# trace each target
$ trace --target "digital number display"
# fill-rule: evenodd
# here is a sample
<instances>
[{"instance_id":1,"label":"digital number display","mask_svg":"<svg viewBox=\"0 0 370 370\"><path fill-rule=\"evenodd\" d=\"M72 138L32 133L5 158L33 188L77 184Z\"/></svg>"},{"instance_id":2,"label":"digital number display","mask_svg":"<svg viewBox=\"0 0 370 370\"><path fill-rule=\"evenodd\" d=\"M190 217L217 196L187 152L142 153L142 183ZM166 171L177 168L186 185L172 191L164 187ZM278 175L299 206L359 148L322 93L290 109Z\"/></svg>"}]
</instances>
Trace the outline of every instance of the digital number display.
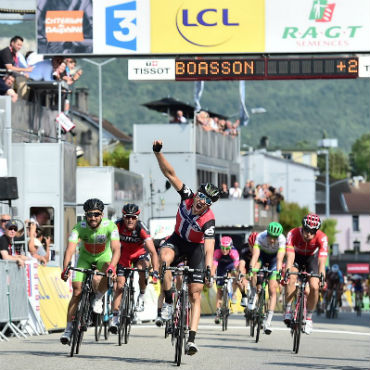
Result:
<instances>
[{"instance_id":1,"label":"digital number display","mask_svg":"<svg viewBox=\"0 0 370 370\"><path fill-rule=\"evenodd\" d=\"M325 79L358 78L358 57L337 57L327 58L323 57L305 58L266 58L219 58L177 59L175 62L175 78L179 81L206 80L245 80L302 79Z\"/></svg>"}]
</instances>

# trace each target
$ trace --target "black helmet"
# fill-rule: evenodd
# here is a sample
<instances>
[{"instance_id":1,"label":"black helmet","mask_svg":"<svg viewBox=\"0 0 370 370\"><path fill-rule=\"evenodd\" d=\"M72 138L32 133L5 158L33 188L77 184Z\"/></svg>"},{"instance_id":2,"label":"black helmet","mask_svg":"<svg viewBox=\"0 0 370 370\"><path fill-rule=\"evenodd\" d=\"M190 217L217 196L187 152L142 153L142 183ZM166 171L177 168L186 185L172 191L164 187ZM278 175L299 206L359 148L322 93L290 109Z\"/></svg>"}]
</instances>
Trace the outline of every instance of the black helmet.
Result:
<instances>
[{"instance_id":1,"label":"black helmet","mask_svg":"<svg viewBox=\"0 0 370 370\"><path fill-rule=\"evenodd\" d=\"M219 188L214 185L210 183L204 183L206 184L201 184L199 188L198 187L198 192L200 192L206 195L211 199L213 203L217 201L219 198Z\"/></svg>"},{"instance_id":2,"label":"black helmet","mask_svg":"<svg viewBox=\"0 0 370 370\"><path fill-rule=\"evenodd\" d=\"M84 211L87 212L93 210L100 210L102 213L104 209L104 203L100 200L96 198L94 198L86 200L83 206Z\"/></svg>"},{"instance_id":3,"label":"black helmet","mask_svg":"<svg viewBox=\"0 0 370 370\"><path fill-rule=\"evenodd\" d=\"M128 203L123 206L122 211L123 215L134 215L138 216L140 214L140 210L138 206L138 205L132 203Z\"/></svg>"}]
</instances>

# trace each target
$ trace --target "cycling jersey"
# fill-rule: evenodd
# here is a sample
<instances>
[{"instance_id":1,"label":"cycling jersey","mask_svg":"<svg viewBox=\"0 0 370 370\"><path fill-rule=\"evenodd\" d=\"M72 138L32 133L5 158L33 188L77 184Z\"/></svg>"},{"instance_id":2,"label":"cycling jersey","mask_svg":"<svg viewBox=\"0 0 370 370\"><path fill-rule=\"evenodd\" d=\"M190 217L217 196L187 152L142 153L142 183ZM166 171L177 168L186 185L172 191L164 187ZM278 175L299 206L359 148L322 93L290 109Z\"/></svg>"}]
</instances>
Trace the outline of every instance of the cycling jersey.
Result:
<instances>
[{"instance_id":1,"label":"cycling jersey","mask_svg":"<svg viewBox=\"0 0 370 370\"><path fill-rule=\"evenodd\" d=\"M181 195L181 200L176 217L175 233L185 240L192 243L204 243L204 238L209 238L214 239L215 233L215 218L211 209L209 208L200 215L196 215L192 214L191 208L193 204L195 196L192 190L183 183L183 187L177 192Z\"/></svg>"},{"instance_id":2,"label":"cycling jersey","mask_svg":"<svg viewBox=\"0 0 370 370\"><path fill-rule=\"evenodd\" d=\"M302 227L298 227L293 229L288 233L287 238L287 245L286 249L288 253L290 252L294 252L298 254L306 256L310 256L314 255L318 252L318 257L327 257L328 253L328 240L326 234L319 230L317 232L314 238L310 242L305 242L302 235Z\"/></svg>"},{"instance_id":3,"label":"cycling jersey","mask_svg":"<svg viewBox=\"0 0 370 370\"><path fill-rule=\"evenodd\" d=\"M239 254L236 248L232 247L233 248L229 251L231 252L226 255L222 254L221 249L217 249L214 251L213 262L214 266L224 265L228 265L233 264L234 268L236 269L239 264Z\"/></svg>"},{"instance_id":4,"label":"cycling jersey","mask_svg":"<svg viewBox=\"0 0 370 370\"><path fill-rule=\"evenodd\" d=\"M98 228L94 229L90 228L86 220L84 220L75 225L69 237L69 242L78 243L80 240L79 255L77 265L78 268L91 268L91 264L96 264L98 270L102 270L104 264L110 262L112 257L112 252L110 246L110 241L115 240L119 240L118 230L114 222L103 218ZM73 282L82 282L86 277L86 275L80 272L74 272L73 277Z\"/></svg>"},{"instance_id":5,"label":"cycling jersey","mask_svg":"<svg viewBox=\"0 0 370 370\"><path fill-rule=\"evenodd\" d=\"M340 270L336 272L329 270L329 271L326 275L326 280L334 283L338 283L343 284L344 282L343 274Z\"/></svg>"},{"instance_id":6,"label":"cycling jersey","mask_svg":"<svg viewBox=\"0 0 370 370\"><path fill-rule=\"evenodd\" d=\"M103 218L98 228L94 229L90 228L86 220L81 221L75 225L69 237L69 242L78 243L80 240L80 253L85 252L88 254L96 256L101 254L108 250L111 251L110 246L110 241L115 240L119 240L118 230L114 222L110 220Z\"/></svg>"},{"instance_id":7,"label":"cycling jersey","mask_svg":"<svg viewBox=\"0 0 370 370\"><path fill-rule=\"evenodd\" d=\"M285 251L286 247L286 239L284 235L280 234L278 238L277 237L273 243L272 244L269 240L267 230L264 231L258 234L254 245L253 248L258 248L263 252L267 254L276 254L280 251Z\"/></svg>"},{"instance_id":8,"label":"cycling jersey","mask_svg":"<svg viewBox=\"0 0 370 370\"><path fill-rule=\"evenodd\" d=\"M123 219L120 219L115 222L118 228L121 246L121 254L119 264L125 267L130 267L132 263L136 261L140 256L148 254L144 246L146 241L151 239L149 231L144 223L140 221L138 221L134 230L128 230L124 223Z\"/></svg>"}]
</instances>

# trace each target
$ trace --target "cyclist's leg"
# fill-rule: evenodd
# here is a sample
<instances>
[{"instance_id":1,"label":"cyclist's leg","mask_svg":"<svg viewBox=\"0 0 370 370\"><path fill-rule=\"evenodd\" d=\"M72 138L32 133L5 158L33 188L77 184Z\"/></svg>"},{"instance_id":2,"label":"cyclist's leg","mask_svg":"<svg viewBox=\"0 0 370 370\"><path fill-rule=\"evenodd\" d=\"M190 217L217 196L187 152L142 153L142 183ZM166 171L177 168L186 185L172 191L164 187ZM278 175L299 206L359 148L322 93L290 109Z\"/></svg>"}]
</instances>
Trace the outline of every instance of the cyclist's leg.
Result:
<instances>
[{"instance_id":1,"label":"cyclist's leg","mask_svg":"<svg viewBox=\"0 0 370 370\"><path fill-rule=\"evenodd\" d=\"M246 262L243 258L239 261L238 272L239 274L244 275L237 283L239 289L241 293L242 298L241 301L241 306L246 307L247 305L247 295L248 281L245 276L246 274Z\"/></svg>"},{"instance_id":2,"label":"cyclist's leg","mask_svg":"<svg viewBox=\"0 0 370 370\"><path fill-rule=\"evenodd\" d=\"M285 296L286 303L284 319L284 322L289 326L290 323L292 319L292 303L295 295L296 289L297 276L295 275L290 275L289 278L285 291L286 297ZM298 268L303 264L304 264L304 258L296 253L295 254L294 266L290 267L290 272L298 272Z\"/></svg>"},{"instance_id":3,"label":"cyclist's leg","mask_svg":"<svg viewBox=\"0 0 370 370\"><path fill-rule=\"evenodd\" d=\"M143 311L145 307L144 306L144 297L147 285L147 277L145 272L139 272L139 294L137 298L136 306L136 310L139 312ZM140 255L138 259L136 260L135 265L136 267L140 269L144 269L149 268L150 264L150 262L149 264L150 258L148 253L143 253L145 254Z\"/></svg>"},{"instance_id":4,"label":"cyclist's leg","mask_svg":"<svg viewBox=\"0 0 370 370\"><path fill-rule=\"evenodd\" d=\"M94 290L97 296L103 296L106 291L107 291L108 287L108 282L107 277L103 277L101 276L95 275L93 280L93 284ZM97 269L102 272L106 272L106 270L108 267L112 257L112 254L110 250L107 250L97 257L95 259L94 263L96 263Z\"/></svg>"},{"instance_id":5,"label":"cyclist's leg","mask_svg":"<svg viewBox=\"0 0 370 370\"><path fill-rule=\"evenodd\" d=\"M309 281L309 293L307 299L307 308L308 314L313 312L316 306L318 300L319 294L319 278L315 278L311 277ZM307 272L317 274L318 272L318 254L316 254L312 256L308 256L306 260L306 270Z\"/></svg>"}]
</instances>

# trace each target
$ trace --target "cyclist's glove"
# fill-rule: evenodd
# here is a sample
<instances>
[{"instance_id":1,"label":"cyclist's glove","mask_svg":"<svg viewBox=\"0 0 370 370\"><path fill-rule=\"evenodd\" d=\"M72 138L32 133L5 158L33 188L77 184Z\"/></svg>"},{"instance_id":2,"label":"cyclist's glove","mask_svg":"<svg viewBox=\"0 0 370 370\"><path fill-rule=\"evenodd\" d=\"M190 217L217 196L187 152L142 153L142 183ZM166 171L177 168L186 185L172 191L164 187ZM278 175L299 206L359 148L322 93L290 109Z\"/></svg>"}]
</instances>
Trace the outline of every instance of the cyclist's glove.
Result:
<instances>
[{"instance_id":1,"label":"cyclist's glove","mask_svg":"<svg viewBox=\"0 0 370 370\"><path fill-rule=\"evenodd\" d=\"M160 152L162 148L162 144L158 143L157 143L153 145L153 151L158 153Z\"/></svg>"},{"instance_id":2,"label":"cyclist's glove","mask_svg":"<svg viewBox=\"0 0 370 370\"><path fill-rule=\"evenodd\" d=\"M107 275L111 273L111 274L115 275L116 273L116 267L114 265L110 264L109 264L107 269L106 272Z\"/></svg>"},{"instance_id":3,"label":"cyclist's glove","mask_svg":"<svg viewBox=\"0 0 370 370\"><path fill-rule=\"evenodd\" d=\"M67 267L63 270L61 274L61 278L63 281L67 281L69 277L69 266Z\"/></svg>"},{"instance_id":4,"label":"cyclist's glove","mask_svg":"<svg viewBox=\"0 0 370 370\"><path fill-rule=\"evenodd\" d=\"M253 270L252 266L249 266L248 271L248 277L251 278L252 278L253 274Z\"/></svg>"},{"instance_id":5,"label":"cyclist's glove","mask_svg":"<svg viewBox=\"0 0 370 370\"><path fill-rule=\"evenodd\" d=\"M153 284L157 284L159 277L159 272L155 270L154 270L152 274L152 280Z\"/></svg>"}]
</instances>

